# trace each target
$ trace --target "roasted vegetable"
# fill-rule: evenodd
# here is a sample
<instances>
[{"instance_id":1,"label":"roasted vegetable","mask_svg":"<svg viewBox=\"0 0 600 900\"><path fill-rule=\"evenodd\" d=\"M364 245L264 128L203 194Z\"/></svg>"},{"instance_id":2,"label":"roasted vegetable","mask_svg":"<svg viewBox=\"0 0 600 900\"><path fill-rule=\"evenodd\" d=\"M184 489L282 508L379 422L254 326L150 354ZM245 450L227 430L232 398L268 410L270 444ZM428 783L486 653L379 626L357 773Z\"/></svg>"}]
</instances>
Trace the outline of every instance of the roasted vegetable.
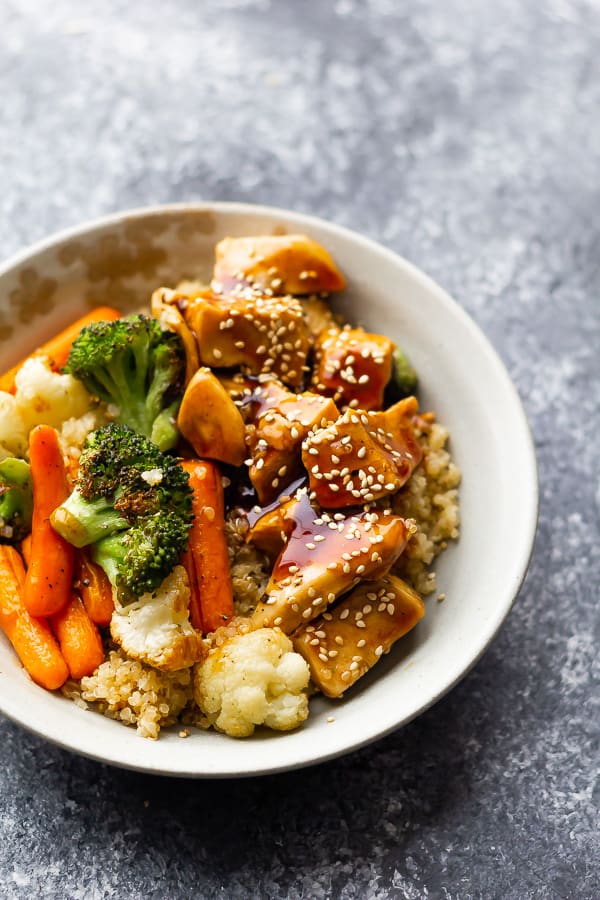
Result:
<instances>
[{"instance_id":1,"label":"roasted vegetable","mask_svg":"<svg viewBox=\"0 0 600 900\"><path fill-rule=\"evenodd\" d=\"M182 400L177 420L177 424L181 433L191 445L199 457L213 459L235 466L241 466L246 455L244 423L240 413L229 394L212 372L204 367L198 370L189 383Z\"/></svg>"},{"instance_id":2,"label":"roasted vegetable","mask_svg":"<svg viewBox=\"0 0 600 900\"><path fill-rule=\"evenodd\" d=\"M152 293L151 302L151 308L152 314L164 328L174 332L180 337L185 353L185 384L187 385L200 365L196 341L182 314L180 307L185 308L188 302L188 296L165 287L161 287Z\"/></svg>"},{"instance_id":3,"label":"roasted vegetable","mask_svg":"<svg viewBox=\"0 0 600 900\"><path fill-rule=\"evenodd\" d=\"M385 390L384 397L384 403L388 406L415 393L417 388L417 374L404 352L396 346L392 354L392 365L391 378Z\"/></svg>"},{"instance_id":4,"label":"roasted vegetable","mask_svg":"<svg viewBox=\"0 0 600 900\"><path fill-rule=\"evenodd\" d=\"M185 548L192 520L191 495L188 476L176 460L160 451L154 443L124 425L112 424L98 430L88 437L81 456L79 473L75 488L67 500L54 511L51 517L52 526L68 541L78 547L91 545L92 559L103 568L112 584L117 588L122 602L127 602L147 592L153 592L178 562L180 553Z\"/></svg>"},{"instance_id":5,"label":"roasted vegetable","mask_svg":"<svg viewBox=\"0 0 600 900\"><path fill-rule=\"evenodd\" d=\"M9 457L0 462L0 542L18 543L31 531L31 525L33 505L32 484L29 464L25 460Z\"/></svg>"},{"instance_id":6,"label":"roasted vegetable","mask_svg":"<svg viewBox=\"0 0 600 900\"><path fill-rule=\"evenodd\" d=\"M182 342L174 332L163 329L157 320L142 314L138 314L114 321L93 323L83 329L71 348L65 370L80 380L89 392L118 408L116 421L151 439L162 450L170 449L177 443L178 435L175 420L185 373L185 360Z\"/></svg>"}]
</instances>

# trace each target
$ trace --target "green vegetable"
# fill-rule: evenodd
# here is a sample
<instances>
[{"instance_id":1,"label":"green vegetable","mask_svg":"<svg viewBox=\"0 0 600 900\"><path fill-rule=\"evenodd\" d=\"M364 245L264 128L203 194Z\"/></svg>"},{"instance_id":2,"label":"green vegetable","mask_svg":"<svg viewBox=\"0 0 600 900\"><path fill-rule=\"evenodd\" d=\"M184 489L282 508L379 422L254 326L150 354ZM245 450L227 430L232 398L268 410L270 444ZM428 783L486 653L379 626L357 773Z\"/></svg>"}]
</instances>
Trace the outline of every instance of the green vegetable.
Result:
<instances>
[{"instance_id":1,"label":"green vegetable","mask_svg":"<svg viewBox=\"0 0 600 900\"><path fill-rule=\"evenodd\" d=\"M20 541L30 532L33 504L32 487L29 464L24 460L10 457L0 462L0 542L8 542L15 543Z\"/></svg>"},{"instance_id":2,"label":"green vegetable","mask_svg":"<svg viewBox=\"0 0 600 900\"><path fill-rule=\"evenodd\" d=\"M392 373L390 381L386 388L384 400L386 406L392 405L405 397L410 396L415 394L417 387L417 375L404 352L396 347L393 352L392 357Z\"/></svg>"},{"instance_id":3,"label":"green vegetable","mask_svg":"<svg viewBox=\"0 0 600 900\"><path fill-rule=\"evenodd\" d=\"M193 518L188 475L173 457L161 452L153 442L124 425L113 423L97 430L88 437L80 458L80 470L74 490L64 503L52 513L51 522L56 531L77 547L91 545L92 557L104 570L124 602L156 590L177 563L185 547Z\"/></svg>"},{"instance_id":4,"label":"green vegetable","mask_svg":"<svg viewBox=\"0 0 600 900\"><path fill-rule=\"evenodd\" d=\"M95 322L85 327L73 344L64 370L81 381L88 391L107 403L116 405L118 409L117 422L128 425L135 431L151 439L162 450L172 449L178 438L175 418L182 394L185 368L185 353L180 337L173 332L163 329L157 320L141 313L113 321Z\"/></svg>"}]
</instances>

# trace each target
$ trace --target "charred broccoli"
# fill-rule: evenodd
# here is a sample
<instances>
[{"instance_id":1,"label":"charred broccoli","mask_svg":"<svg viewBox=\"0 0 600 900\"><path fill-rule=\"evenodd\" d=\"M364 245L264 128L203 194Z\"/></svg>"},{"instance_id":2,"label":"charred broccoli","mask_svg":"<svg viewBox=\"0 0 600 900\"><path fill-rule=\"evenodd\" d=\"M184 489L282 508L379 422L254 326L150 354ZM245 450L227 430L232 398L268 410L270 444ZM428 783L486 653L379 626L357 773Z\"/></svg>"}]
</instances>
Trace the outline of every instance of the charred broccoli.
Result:
<instances>
[{"instance_id":1,"label":"charred broccoli","mask_svg":"<svg viewBox=\"0 0 600 900\"><path fill-rule=\"evenodd\" d=\"M88 391L107 403L116 405L119 410L116 421L151 439L162 450L169 450L176 444L178 437L175 419L183 386L185 367L185 355L182 342L177 334L163 329L157 320L141 313L112 321L99 321L85 327L73 344L64 371L79 379Z\"/></svg>"},{"instance_id":2,"label":"charred broccoli","mask_svg":"<svg viewBox=\"0 0 600 900\"><path fill-rule=\"evenodd\" d=\"M191 491L187 474L174 458L161 452L153 442L124 425L113 423L97 430L88 437L81 456L79 473L73 493L52 513L51 522L56 531L76 547L91 546L92 558L102 567L124 603L149 592L155 591L177 563L186 543L193 516L191 509Z\"/></svg>"},{"instance_id":3,"label":"charred broccoli","mask_svg":"<svg viewBox=\"0 0 600 900\"><path fill-rule=\"evenodd\" d=\"M0 462L0 542L8 542L15 543L23 539L31 531L31 524L33 501L30 468L25 460L9 457Z\"/></svg>"},{"instance_id":4,"label":"charred broccoli","mask_svg":"<svg viewBox=\"0 0 600 900\"><path fill-rule=\"evenodd\" d=\"M391 405L408 396L414 394L417 388L417 376L416 372L405 354L400 348L396 347L393 352L392 357L392 376L385 390L384 400L385 406Z\"/></svg>"}]
</instances>

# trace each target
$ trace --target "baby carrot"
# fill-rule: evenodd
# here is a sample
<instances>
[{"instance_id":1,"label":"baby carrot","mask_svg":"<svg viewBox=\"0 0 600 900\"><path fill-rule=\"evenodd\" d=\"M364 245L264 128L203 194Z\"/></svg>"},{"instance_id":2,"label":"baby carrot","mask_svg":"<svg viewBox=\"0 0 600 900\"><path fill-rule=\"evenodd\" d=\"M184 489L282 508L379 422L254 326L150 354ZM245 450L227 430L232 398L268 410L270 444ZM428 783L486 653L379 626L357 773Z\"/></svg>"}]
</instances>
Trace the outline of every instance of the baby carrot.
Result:
<instances>
[{"instance_id":1,"label":"baby carrot","mask_svg":"<svg viewBox=\"0 0 600 900\"><path fill-rule=\"evenodd\" d=\"M34 499L31 538L31 557L25 580L24 604L32 616L49 616L61 609L69 601L74 565L74 548L53 530L49 518L51 514L68 496L69 491L57 432L49 426L39 425L31 431L29 439L30 460Z\"/></svg>"},{"instance_id":2,"label":"baby carrot","mask_svg":"<svg viewBox=\"0 0 600 900\"><path fill-rule=\"evenodd\" d=\"M11 369L0 376L0 391L13 392L15 385L15 376L25 361L33 356L44 356L48 357L52 370L58 371L65 365L73 342L83 327L96 321L115 320L122 315L116 310L107 306L102 306L96 308L82 317L55 336Z\"/></svg>"},{"instance_id":3,"label":"baby carrot","mask_svg":"<svg viewBox=\"0 0 600 900\"><path fill-rule=\"evenodd\" d=\"M103 569L92 561L84 550L80 550L77 555L76 572L77 589L86 610L91 620L99 626L106 626L110 623L114 609L114 604L111 585Z\"/></svg>"},{"instance_id":4,"label":"baby carrot","mask_svg":"<svg viewBox=\"0 0 600 900\"><path fill-rule=\"evenodd\" d=\"M50 624L59 643L61 651L72 678L77 679L93 673L104 660L104 652L98 628L90 618L79 596L73 592L65 607L50 617Z\"/></svg>"},{"instance_id":5,"label":"baby carrot","mask_svg":"<svg viewBox=\"0 0 600 900\"><path fill-rule=\"evenodd\" d=\"M191 624L198 631L203 632L203 626L198 577L191 552L189 549L181 555L181 562L187 573L190 590L190 600L189 607Z\"/></svg>"},{"instance_id":6,"label":"baby carrot","mask_svg":"<svg viewBox=\"0 0 600 900\"><path fill-rule=\"evenodd\" d=\"M31 556L31 534L28 534L21 542L21 554L25 562L26 567L28 567L30 562Z\"/></svg>"},{"instance_id":7,"label":"baby carrot","mask_svg":"<svg viewBox=\"0 0 600 900\"><path fill-rule=\"evenodd\" d=\"M224 498L221 477L218 467L213 462L202 460L185 460L181 463L190 476L190 485L193 490L192 507L195 518L190 532L189 545L198 583L202 622L205 633L209 633L227 622L234 613L232 587L224 525Z\"/></svg>"},{"instance_id":8,"label":"baby carrot","mask_svg":"<svg viewBox=\"0 0 600 900\"><path fill-rule=\"evenodd\" d=\"M56 690L67 680L69 674L67 666L56 641L46 621L32 617L25 608L23 602L23 593L25 578L25 569L20 555L12 546L0 545L0 625L32 680L48 690Z\"/></svg>"}]
</instances>

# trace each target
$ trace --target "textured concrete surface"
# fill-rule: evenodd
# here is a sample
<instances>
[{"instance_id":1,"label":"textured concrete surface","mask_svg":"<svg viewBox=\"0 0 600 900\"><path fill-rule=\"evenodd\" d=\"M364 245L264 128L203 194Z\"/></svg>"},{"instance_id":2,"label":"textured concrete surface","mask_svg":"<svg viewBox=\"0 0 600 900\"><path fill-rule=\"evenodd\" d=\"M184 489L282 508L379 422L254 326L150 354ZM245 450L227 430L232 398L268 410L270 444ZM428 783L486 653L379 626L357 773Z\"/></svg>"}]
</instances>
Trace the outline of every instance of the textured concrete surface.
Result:
<instances>
[{"instance_id":1,"label":"textured concrete surface","mask_svg":"<svg viewBox=\"0 0 600 900\"><path fill-rule=\"evenodd\" d=\"M393 736L348 758L303 772L241 783L184 783L117 771L68 755L0 719L0 893L3 897L118 898L182 897L397 898L569 898L590 900L600 894L598 835L598 673L600 342L600 5L579 0L443 0L336 0L180 0L155 7L116 0L90 3L0 0L0 252L3 257L58 228L120 208L168 200L237 199L295 207L353 226L408 256L448 288L492 338L522 393L535 435L540 465L542 507L535 555L521 597L498 639L469 677L435 708Z\"/></svg>"}]
</instances>

